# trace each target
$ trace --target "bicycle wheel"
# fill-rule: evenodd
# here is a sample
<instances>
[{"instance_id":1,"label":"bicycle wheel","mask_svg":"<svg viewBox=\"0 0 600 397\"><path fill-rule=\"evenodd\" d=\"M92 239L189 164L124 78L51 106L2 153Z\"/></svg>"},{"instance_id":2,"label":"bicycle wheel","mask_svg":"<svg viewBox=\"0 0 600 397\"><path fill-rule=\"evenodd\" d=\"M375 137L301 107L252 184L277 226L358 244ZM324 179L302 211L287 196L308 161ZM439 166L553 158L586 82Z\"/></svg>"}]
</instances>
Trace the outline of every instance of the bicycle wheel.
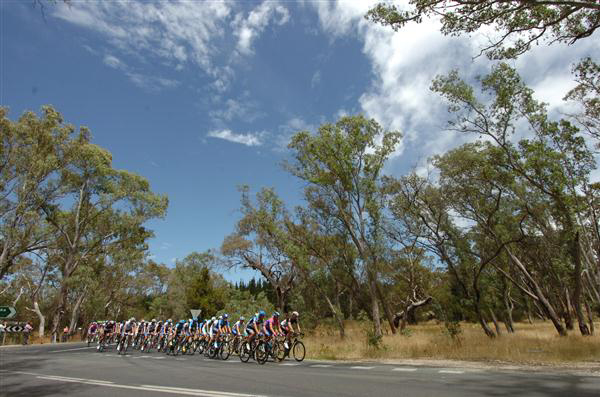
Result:
<instances>
[{"instance_id":1,"label":"bicycle wheel","mask_svg":"<svg viewBox=\"0 0 600 397\"><path fill-rule=\"evenodd\" d=\"M304 360L306 351L305 350L305 345L300 341L296 341L293 347L293 354L296 361L300 362Z\"/></svg>"},{"instance_id":2,"label":"bicycle wheel","mask_svg":"<svg viewBox=\"0 0 600 397\"><path fill-rule=\"evenodd\" d=\"M258 364L262 365L265 364L268 359L269 351L268 353L268 348L265 342L261 341L256 347L254 352L255 358Z\"/></svg>"},{"instance_id":3,"label":"bicycle wheel","mask_svg":"<svg viewBox=\"0 0 600 397\"><path fill-rule=\"evenodd\" d=\"M276 348L274 356L276 360L276 361L280 362L284 360L286 355L286 351L285 346L283 341L278 341L276 345Z\"/></svg>"},{"instance_id":4,"label":"bicycle wheel","mask_svg":"<svg viewBox=\"0 0 600 397\"><path fill-rule=\"evenodd\" d=\"M248 342L243 342L240 348L240 354L239 352L240 361L241 361L245 363L249 361L251 354L251 350Z\"/></svg>"},{"instance_id":5,"label":"bicycle wheel","mask_svg":"<svg viewBox=\"0 0 600 397\"><path fill-rule=\"evenodd\" d=\"M227 360L231 354L231 346L229 342L223 342L222 346L221 344L220 354L220 358L223 360Z\"/></svg>"}]
</instances>

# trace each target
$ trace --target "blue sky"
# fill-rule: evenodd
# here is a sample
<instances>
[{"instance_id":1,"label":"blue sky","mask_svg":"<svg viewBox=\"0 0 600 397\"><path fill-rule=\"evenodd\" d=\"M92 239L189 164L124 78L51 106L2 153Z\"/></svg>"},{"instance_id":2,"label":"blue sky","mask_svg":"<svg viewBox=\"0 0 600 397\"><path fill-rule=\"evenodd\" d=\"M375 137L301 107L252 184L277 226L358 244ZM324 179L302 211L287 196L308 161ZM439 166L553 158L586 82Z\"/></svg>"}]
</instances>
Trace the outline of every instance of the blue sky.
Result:
<instances>
[{"instance_id":1,"label":"blue sky","mask_svg":"<svg viewBox=\"0 0 600 397\"><path fill-rule=\"evenodd\" d=\"M491 62L483 58L472 59L487 33L452 39L441 35L436 20L410 26L398 33L363 20L369 5L367 1L327 2L75 2L70 6L46 4L44 15L28 1L1 1L0 105L9 106L13 120L26 110L38 111L43 104L53 104L71 124L89 126L96 143L112 151L115 166L147 176L154 190L169 195L170 203L167 218L149 223L156 234L150 245L150 254L158 261L170 264L189 253L219 247L223 237L232 232L239 215L239 184L249 184L255 191L266 185L274 188L291 206L300 203L302 185L281 169L280 163L289 156L286 145L292 133L338 119L339 115L360 113L376 118L385 128L401 130L406 137L387 166L387 173L403 173L412 167L424 169L428 157L462 143L466 138L443 132L447 114L441 102L428 90L432 77L458 67L469 79L488 70ZM514 63L554 112L566 108L561 98L573 84L568 67L580 57L600 53L599 41L591 38L574 46L539 47ZM229 279L238 279L241 274L226 274Z\"/></svg>"}]
</instances>

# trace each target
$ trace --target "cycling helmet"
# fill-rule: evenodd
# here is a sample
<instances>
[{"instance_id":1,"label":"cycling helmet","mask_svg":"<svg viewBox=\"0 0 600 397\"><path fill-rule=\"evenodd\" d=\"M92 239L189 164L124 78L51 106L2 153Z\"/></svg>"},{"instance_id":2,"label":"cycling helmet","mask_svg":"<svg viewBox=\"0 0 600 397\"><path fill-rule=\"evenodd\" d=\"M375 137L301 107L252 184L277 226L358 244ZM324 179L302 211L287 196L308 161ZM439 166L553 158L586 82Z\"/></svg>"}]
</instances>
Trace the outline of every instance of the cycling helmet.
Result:
<instances>
[{"instance_id":1,"label":"cycling helmet","mask_svg":"<svg viewBox=\"0 0 600 397\"><path fill-rule=\"evenodd\" d=\"M274 319L275 318L278 318L280 316L279 312L275 311L273 314Z\"/></svg>"},{"instance_id":2,"label":"cycling helmet","mask_svg":"<svg viewBox=\"0 0 600 397\"><path fill-rule=\"evenodd\" d=\"M223 319L223 317L221 314L218 319L221 320Z\"/></svg>"},{"instance_id":3,"label":"cycling helmet","mask_svg":"<svg viewBox=\"0 0 600 397\"><path fill-rule=\"evenodd\" d=\"M260 310L258 314L260 318L261 317L262 317L266 316L266 312L264 310Z\"/></svg>"},{"instance_id":4,"label":"cycling helmet","mask_svg":"<svg viewBox=\"0 0 600 397\"><path fill-rule=\"evenodd\" d=\"M181 320L178 322L182 324L186 322L185 320Z\"/></svg>"},{"instance_id":5,"label":"cycling helmet","mask_svg":"<svg viewBox=\"0 0 600 397\"><path fill-rule=\"evenodd\" d=\"M296 311L293 311L292 314L294 317L298 317L299 315L300 314Z\"/></svg>"},{"instance_id":6,"label":"cycling helmet","mask_svg":"<svg viewBox=\"0 0 600 397\"><path fill-rule=\"evenodd\" d=\"M153 324L154 323L157 321L154 317L152 320Z\"/></svg>"},{"instance_id":7,"label":"cycling helmet","mask_svg":"<svg viewBox=\"0 0 600 397\"><path fill-rule=\"evenodd\" d=\"M172 319L168 319L167 321L168 323L172 323Z\"/></svg>"},{"instance_id":8,"label":"cycling helmet","mask_svg":"<svg viewBox=\"0 0 600 397\"><path fill-rule=\"evenodd\" d=\"M228 319L228 314L226 313L224 313L222 317L224 318L222 319Z\"/></svg>"},{"instance_id":9,"label":"cycling helmet","mask_svg":"<svg viewBox=\"0 0 600 397\"><path fill-rule=\"evenodd\" d=\"M216 321L216 317L213 316L211 319L211 321Z\"/></svg>"},{"instance_id":10,"label":"cycling helmet","mask_svg":"<svg viewBox=\"0 0 600 397\"><path fill-rule=\"evenodd\" d=\"M131 322L135 322L136 320L133 316L130 320Z\"/></svg>"},{"instance_id":11,"label":"cycling helmet","mask_svg":"<svg viewBox=\"0 0 600 397\"><path fill-rule=\"evenodd\" d=\"M191 323L192 321L193 323L193 319L191 318L187 321Z\"/></svg>"},{"instance_id":12,"label":"cycling helmet","mask_svg":"<svg viewBox=\"0 0 600 397\"><path fill-rule=\"evenodd\" d=\"M240 316L239 320L242 321L246 320L245 319L244 316Z\"/></svg>"}]
</instances>

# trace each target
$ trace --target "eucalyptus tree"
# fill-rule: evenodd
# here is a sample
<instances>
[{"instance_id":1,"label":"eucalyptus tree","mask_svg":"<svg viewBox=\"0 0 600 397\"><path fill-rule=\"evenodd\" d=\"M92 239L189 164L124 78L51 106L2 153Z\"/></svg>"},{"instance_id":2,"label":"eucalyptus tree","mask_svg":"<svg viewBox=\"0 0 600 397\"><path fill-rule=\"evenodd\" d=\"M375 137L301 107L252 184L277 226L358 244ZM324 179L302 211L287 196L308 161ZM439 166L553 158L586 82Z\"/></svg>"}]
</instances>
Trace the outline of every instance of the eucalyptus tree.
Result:
<instances>
[{"instance_id":1,"label":"eucalyptus tree","mask_svg":"<svg viewBox=\"0 0 600 397\"><path fill-rule=\"evenodd\" d=\"M248 268L259 272L271 285L275 291L277 308L283 312L288 312L288 298L296 280L297 272L296 264L287 252L288 237L285 225L289 217L288 213L283 202L277 195L273 189L264 188L256 194L256 206L251 200L248 187L244 186L240 189L242 194L241 203L242 218L236 223L236 231L224 239L221 246L221 252L225 258L225 266L229 268Z\"/></svg>"},{"instance_id":2,"label":"eucalyptus tree","mask_svg":"<svg viewBox=\"0 0 600 397\"><path fill-rule=\"evenodd\" d=\"M571 294L581 333L585 335L589 332L583 316L581 301L582 291L582 273L584 269L594 272L598 270L582 260L581 233L586 232L580 222L581 216L585 211L585 202L579 193L589 187L589 178L596 165L593 157L578 129L565 119L554 121L548 117L546 105L535 100L531 89L527 87L515 70L506 64L502 63L493 67L492 72L481 80L482 96L486 96L485 100L476 94L474 89L460 78L456 72L437 78L431 88L442 95L449 103L449 109L454 116L449 125L451 130L484 137L490 141L501 160L501 165L516 182L508 187L529 219L535 219L538 230L542 234L547 230L558 229L560 236L560 243L570 262L572 289ZM520 268L522 264L508 245L503 248L512 261ZM527 204L532 201L545 204L540 208L533 209ZM523 138L514 143L515 135Z\"/></svg>"},{"instance_id":3,"label":"eucalyptus tree","mask_svg":"<svg viewBox=\"0 0 600 397\"><path fill-rule=\"evenodd\" d=\"M151 232L142 226L144 222L150 219L164 216L168 201L166 197L152 192L146 179L140 176L124 170L117 170L112 167L112 158L109 152L91 143L88 133L82 133L77 139L77 144L69 163L60 169L60 183L65 199L60 203L46 204L42 206L46 222L59 237L54 243L54 249L58 250L59 267L62 277L60 290L52 323L52 332L55 339L58 333L62 317L66 311L67 298L69 293L69 281L81 264L105 252L108 248L131 244L143 247L146 239L151 236Z\"/></svg>"},{"instance_id":4,"label":"eucalyptus tree","mask_svg":"<svg viewBox=\"0 0 600 397\"><path fill-rule=\"evenodd\" d=\"M574 101L580 105L580 112L573 115L575 119L583 129L585 131L596 140L596 147L600 146L600 65L589 57L585 58L575 65L572 71L574 75L577 85L567 93L564 99Z\"/></svg>"},{"instance_id":5,"label":"eucalyptus tree","mask_svg":"<svg viewBox=\"0 0 600 397\"><path fill-rule=\"evenodd\" d=\"M61 115L50 106L44 106L41 118L32 112L26 112L15 122L8 120L8 110L0 106L0 281L8 274L15 263L15 259L24 254L31 254L43 249L56 237L53 230L44 226L42 208L63 197L64 193L58 175L63 167L69 162L77 145L77 138L73 139L74 127L64 123Z\"/></svg>"},{"instance_id":6,"label":"eucalyptus tree","mask_svg":"<svg viewBox=\"0 0 600 397\"><path fill-rule=\"evenodd\" d=\"M382 304L391 329L395 332L392 311L384 296L378 277L383 256L381 251L384 237L381 229L383 204L380 186L381 174L385 162L394 151L401 137L401 133L385 131L376 121L367 119L362 116L342 117L336 124L323 124L314 135L307 131L298 132L292 139L289 148L293 150L295 161L287 165L288 170L294 175L307 182L312 189L307 192L326 202L331 211L330 215L337 220L343 233L349 236L357 251L357 257L366 274L369 293L371 300L371 311L376 336L382 336L380 321L379 303Z\"/></svg>"},{"instance_id":7,"label":"eucalyptus tree","mask_svg":"<svg viewBox=\"0 0 600 397\"><path fill-rule=\"evenodd\" d=\"M307 209L299 207L296 212L297 223L286 221L290 242L287 249L288 255L293 258L297 266L298 273L303 282L316 292L319 298L325 302L338 327L341 339L345 337L344 317L340 297L345 291L350 297L350 301L354 300L355 292L360 288L361 275L355 275L355 267L356 250L349 240L347 235L341 234L336 226L336 219L329 216L329 211L322 212L312 206Z\"/></svg>"},{"instance_id":8,"label":"eucalyptus tree","mask_svg":"<svg viewBox=\"0 0 600 397\"><path fill-rule=\"evenodd\" d=\"M489 38L489 43L480 51L491 58L514 58L524 53L542 40L551 43L559 42L571 44L592 36L600 24L600 4L593 0L566 1L562 0L495 0L479 1L457 0L409 0L409 6L398 7L392 4L380 3L369 11L365 18L397 30L412 22L420 23L427 18L441 18L441 33L453 36L472 33L482 28L491 28L497 32L498 36Z\"/></svg>"}]
</instances>

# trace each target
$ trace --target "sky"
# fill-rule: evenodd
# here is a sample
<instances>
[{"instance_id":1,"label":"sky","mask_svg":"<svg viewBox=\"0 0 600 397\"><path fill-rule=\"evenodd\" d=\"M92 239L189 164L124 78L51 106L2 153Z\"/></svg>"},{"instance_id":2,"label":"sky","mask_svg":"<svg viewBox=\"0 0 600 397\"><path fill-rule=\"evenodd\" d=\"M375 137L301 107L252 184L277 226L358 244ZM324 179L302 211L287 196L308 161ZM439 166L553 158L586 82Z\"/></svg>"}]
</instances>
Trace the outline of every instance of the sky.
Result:
<instances>
[{"instance_id":1,"label":"sky","mask_svg":"<svg viewBox=\"0 0 600 397\"><path fill-rule=\"evenodd\" d=\"M72 1L70 5L46 3L43 10L31 1L0 1L0 105L9 107L11 120L28 110L39 112L42 105L52 104L69 123L90 127L94 142L112 152L114 166L146 176L155 192L167 194L170 202L167 217L147 223L156 235L150 242L149 257L170 266L193 251L218 249L225 236L233 232L240 215L239 185L249 185L254 193L263 187L273 187L290 208L302 203L302 183L284 171L281 164L291 156L286 144L294 133L303 130L314 131L321 125L352 113L376 119L385 129L402 131L404 138L384 169L392 176L427 168L427 159L470 140L444 130L449 116L443 103L429 88L434 77L456 68L469 82L489 71L494 62L476 56L492 31L476 32L470 36L447 37L440 34L438 20L409 25L397 32L363 19L372 3L368 1L266 1L260 2L143 1ZM569 108L561 99L574 84L569 69L579 58L600 54L599 33L574 45L539 46L512 63L553 113L560 114ZM231 280L251 277L251 272L226 272L225 277Z\"/></svg>"}]
</instances>

